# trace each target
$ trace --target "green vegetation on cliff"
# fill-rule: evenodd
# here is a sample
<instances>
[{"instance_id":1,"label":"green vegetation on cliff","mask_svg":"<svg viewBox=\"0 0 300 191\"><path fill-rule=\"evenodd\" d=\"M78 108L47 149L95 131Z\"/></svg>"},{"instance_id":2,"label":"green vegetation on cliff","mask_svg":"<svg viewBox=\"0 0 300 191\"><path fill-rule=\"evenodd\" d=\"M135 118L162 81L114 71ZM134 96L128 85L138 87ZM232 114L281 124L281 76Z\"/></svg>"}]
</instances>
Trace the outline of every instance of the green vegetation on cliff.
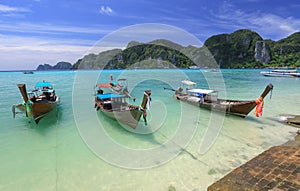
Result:
<instances>
[{"instance_id":1,"label":"green vegetation on cliff","mask_svg":"<svg viewBox=\"0 0 300 191\"><path fill-rule=\"evenodd\" d=\"M222 68L231 68L254 67L259 67L263 64L255 60L255 50L256 42L263 40L258 34L249 30L238 30L231 34L226 34L216 35L211 37L205 41L204 45L210 50L216 61L218 65Z\"/></svg>"},{"instance_id":2,"label":"green vegetation on cliff","mask_svg":"<svg viewBox=\"0 0 300 191\"><path fill-rule=\"evenodd\" d=\"M108 63L105 68L113 69L116 68L128 68L132 67L137 68L172 68L176 67L181 68L185 68L189 66L194 65L192 60L187 57L187 56L176 50L165 46L154 44L139 44L141 45L132 46L124 50L118 54L114 56L114 58L110 61Z\"/></svg>"},{"instance_id":3,"label":"green vegetation on cliff","mask_svg":"<svg viewBox=\"0 0 300 191\"><path fill-rule=\"evenodd\" d=\"M152 44L144 44L136 42L132 42L128 44L126 49L122 51L119 49L115 49L111 51L107 51L99 53L98 55L92 54L87 55L83 58L79 60L74 64L73 68L86 69L103 69L101 68L109 69L132 68L185 68L190 66L195 65L191 59L179 51L162 45Z\"/></svg>"},{"instance_id":4,"label":"green vegetation on cliff","mask_svg":"<svg viewBox=\"0 0 300 191\"><path fill-rule=\"evenodd\" d=\"M287 37L276 42L275 42L271 40L266 40L267 44L268 43L271 50L272 55L272 59L269 64L266 65L271 66L295 66L300 67L300 32L297 32Z\"/></svg>"},{"instance_id":5,"label":"green vegetation on cliff","mask_svg":"<svg viewBox=\"0 0 300 191\"><path fill-rule=\"evenodd\" d=\"M94 54L89 54L80 59L73 65L73 69L101 69L105 67L109 61L113 59L114 56L122 51L121 49L112 49L114 50L103 51L105 52L100 52L98 55Z\"/></svg>"},{"instance_id":6,"label":"green vegetation on cliff","mask_svg":"<svg viewBox=\"0 0 300 191\"><path fill-rule=\"evenodd\" d=\"M300 67L300 32L292 34L288 37L278 41L265 40L257 33L250 30L242 29L229 34L214 35L206 40L203 47L198 48L190 45L185 47L167 40L160 39L147 43L142 43L134 41L128 43L127 48L123 50L119 49L115 49L99 53L98 55L94 54L87 55L77 61L73 66L74 69L98 69L105 68L109 69L126 68L186 68L195 64L201 67L214 67L218 66L222 68L249 68L273 66L296 66Z\"/></svg>"},{"instance_id":7,"label":"green vegetation on cliff","mask_svg":"<svg viewBox=\"0 0 300 191\"><path fill-rule=\"evenodd\" d=\"M210 50L217 62L221 68L239 68L243 67L247 68L262 67L275 66L273 67L284 66L295 66L300 67L300 32L295 33L284 39L277 41L268 40L264 40L256 33L249 30L238 30L231 34L224 34L213 36L205 41L205 46Z\"/></svg>"}]
</instances>

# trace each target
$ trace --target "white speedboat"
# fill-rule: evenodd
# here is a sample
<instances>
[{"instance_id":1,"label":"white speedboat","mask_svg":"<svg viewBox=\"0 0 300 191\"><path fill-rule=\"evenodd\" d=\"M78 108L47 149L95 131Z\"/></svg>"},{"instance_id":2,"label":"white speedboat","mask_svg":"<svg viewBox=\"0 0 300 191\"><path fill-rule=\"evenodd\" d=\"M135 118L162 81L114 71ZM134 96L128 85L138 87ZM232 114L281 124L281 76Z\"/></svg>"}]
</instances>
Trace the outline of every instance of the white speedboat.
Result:
<instances>
[{"instance_id":1,"label":"white speedboat","mask_svg":"<svg viewBox=\"0 0 300 191\"><path fill-rule=\"evenodd\" d=\"M274 70L268 71L264 71L260 72L262 75L270 77L300 77L300 73L295 69L291 70L292 69L276 69Z\"/></svg>"}]
</instances>

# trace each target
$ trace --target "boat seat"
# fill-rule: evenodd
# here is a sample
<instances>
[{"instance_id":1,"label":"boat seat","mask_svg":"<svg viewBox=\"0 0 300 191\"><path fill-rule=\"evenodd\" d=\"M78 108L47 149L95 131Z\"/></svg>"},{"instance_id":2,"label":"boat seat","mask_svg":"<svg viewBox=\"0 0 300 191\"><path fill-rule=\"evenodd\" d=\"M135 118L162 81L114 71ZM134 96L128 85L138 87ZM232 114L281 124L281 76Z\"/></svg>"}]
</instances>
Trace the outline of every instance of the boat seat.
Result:
<instances>
[{"instance_id":1,"label":"boat seat","mask_svg":"<svg viewBox=\"0 0 300 191\"><path fill-rule=\"evenodd\" d=\"M103 108L107 110L111 110L112 109L112 105L111 102L104 102L103 104Z\"/></svg>"},{"instance_id":2,"label":"boat seat","mask_svg":"<svg viewBox=\"0 0 300 191\"><path fill-rule=\"evenodd\" d=\"M217 102L217 97L215 96L210 95L206 95L204 98L204 101L209 102Z\"/></svg>"}]
</instances>

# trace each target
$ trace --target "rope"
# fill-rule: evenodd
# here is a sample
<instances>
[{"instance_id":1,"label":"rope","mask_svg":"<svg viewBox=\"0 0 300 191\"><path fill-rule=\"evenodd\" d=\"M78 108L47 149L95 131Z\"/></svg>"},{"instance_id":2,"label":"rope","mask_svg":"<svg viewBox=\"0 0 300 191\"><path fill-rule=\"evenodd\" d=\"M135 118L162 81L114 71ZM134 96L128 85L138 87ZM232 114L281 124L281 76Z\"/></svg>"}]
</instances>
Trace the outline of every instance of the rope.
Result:
<instances>
[{"instance_id":1,"label":"rope","mask_svg":"<svg viewBox=\"0 0 300 191\"><path fill-rule=\"evenodd\" d=\"M204 162L199 159L193 154L189 151L181 146L175 142L171 140L168 139L168 137L158 131L157 131L161 136L168 140L181 149L181 151L183 151L192 157L193 159L198 161L203 164L207 166L209 166L208 164Z\"/></svg>"},{"instance_id":2,"label":"rope","mask_svg":"<svg viewBox=\"0 0 300 191\"><path fill-rule=\"evenodd\" d=\"M56 160L55 161L55 167L56 179L55 183L56 181L55 190L57 191L58 189L58 177L57 162L57 155L58 139L58 124L59 120L58 115L58 110L56 107L56 129L55 127L56 131L56 143L55 150L56 148L55 157Z\"/></svg>"}]
</instances>

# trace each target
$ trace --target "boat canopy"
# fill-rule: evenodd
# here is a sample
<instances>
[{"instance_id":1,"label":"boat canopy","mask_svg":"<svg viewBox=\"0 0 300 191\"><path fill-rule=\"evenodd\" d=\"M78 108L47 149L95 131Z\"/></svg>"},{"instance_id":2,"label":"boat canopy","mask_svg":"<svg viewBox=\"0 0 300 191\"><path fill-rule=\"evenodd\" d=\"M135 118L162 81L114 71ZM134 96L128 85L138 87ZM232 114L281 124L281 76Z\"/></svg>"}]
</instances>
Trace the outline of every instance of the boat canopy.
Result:
<instances>
[{"instance_id":1,"label":"boat canopy","mask_svg":"<svg viewBox=\"0 0 300 191\"><path fill-rule=\"evenodd\" d=\"M103 84L97 84L97 87L100 88L110 88L111 86L111 84L110 83L107 83Z\"/></svg>"},{"instance_id":2,"label":"boat canopy","mask_svg":"<svg viewBox=\"0 0 300 191\"><path fill-rule=\"evenodd\" d=\"M100 99L105 100L103 99L117 98L125 98L125 95L110 93L106 93L108 94L97 94L97 97Z\"/></svg>"},{"instance_id":3,"label":"boat canopy","mask_svg":"<svg viewBox=\"0 0 300 191\"><path fill-rule=\"evenodd\" d=\"M196 85L196 83L192 81L188 80L184 80L183 79L182 84L190 86L192 85Z\"/></svg>"},{"instance_id":4,"label":"boat canopy","mask_svg":"<svg viewBox=\"0 0 300 191\"><path fill-rule=\"evenodd\" d=\"M38 88L41 87L49 87L53 85L49 82L37 82L35 86Z\"/></svg>"},{"instance_id":5,"label":"boat canopy","mask_svg":"<svg viewBox=\"0 0 300 191\"><path fill-rule=\"evenodd\" d=\"M295 69L290 70L292 69L285 69L287 70L281 69L275 69L277 70L272 70L272 72L283 73L294 73L298 71Z\"/></svg>"},{"instance_id":6,"label":"boat canopy","mask_svg":"<svg viewBox=\"0 0 300 191\"><path fill-rule=\"evenodd\" d=\"M204 94L208 94L212 93L217 92L216 90L202 89L192 89L188 90L188 93L192 93L199 94L197 93Z\"/></svg>"}]
</instances>

